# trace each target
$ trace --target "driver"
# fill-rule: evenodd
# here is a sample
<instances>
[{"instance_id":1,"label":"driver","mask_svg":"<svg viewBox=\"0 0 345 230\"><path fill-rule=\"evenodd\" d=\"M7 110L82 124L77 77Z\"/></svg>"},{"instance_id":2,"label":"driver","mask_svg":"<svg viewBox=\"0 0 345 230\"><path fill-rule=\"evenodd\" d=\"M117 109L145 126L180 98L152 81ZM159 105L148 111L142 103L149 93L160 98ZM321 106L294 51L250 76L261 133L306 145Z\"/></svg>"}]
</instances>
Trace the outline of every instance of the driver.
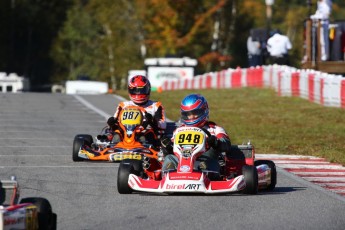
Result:
<instances>
[{"instance_id":1,"label":"driver","mask_svg":"<svg viewBox=\"0 0 345 230\"><path fill-rule=\"evenodd\" d=\"M137 75L132 77L129 81L128 86L128 90L129 96L131 100L127 101L120 102L113 116L108 119L107 123L112 131L119 129L118 121L118 117L122 109L127 106L139 106L145 110L143 127L147 130L151 129L154 130L154 133L163 134L166 128L166 118L165 111L161 103L162 102L149 100L150 97L151 87L149 80L145 76L141 75ZM157 139L151 136L146 136L147 140L152 144L156 145Z\"/></svg>"},{"instance_id":2,"label":"driver","mask_svg":"<svg viewBox=\"0 0 345 230\"><path fill-rule=\"evenodd\" d=\"M231 144L230 138L224 129L213 122L209 120L209 109L208 104L206 100L202 95L198 94L190 94L183 99L181 103L181 118L182 126L195 127L201 128L208 131L211 135L207 137L207 146L206 144L207 151L203 154L197 159L195 169L205 169L218 172L220 171L220 166L218 162L219 155L222 152L226 152L230 150ZM161 170L176 169L178 164L178 159L173 153L173 139L163 138L162 141L162 150L165 156L163 166Z\"/></svg>"}]
</instances>

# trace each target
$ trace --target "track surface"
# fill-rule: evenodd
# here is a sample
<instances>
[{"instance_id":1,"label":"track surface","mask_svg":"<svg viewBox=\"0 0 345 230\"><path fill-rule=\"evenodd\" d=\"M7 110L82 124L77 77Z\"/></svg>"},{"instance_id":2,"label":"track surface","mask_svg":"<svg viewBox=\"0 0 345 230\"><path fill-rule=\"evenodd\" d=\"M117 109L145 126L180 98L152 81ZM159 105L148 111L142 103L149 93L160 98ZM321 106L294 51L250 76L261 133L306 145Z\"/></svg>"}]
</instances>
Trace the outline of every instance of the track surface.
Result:
<instances>
[{"instance_id":1,"label":"track surface","mask_svg":"<svg viewBox=\"0 0 345 230\"><path fill-rule=\"evenodd\" d=\"M106 117L112 114L119 100L110 95L94 96L75 96L59 94L43 94L27 93L25 94L0 94L0 167L1 179L8 179L11 175L15 175L21 187L21 197L41 196L47 198L51 203L54 211L58 216L58 229L197 229L328 229L345 229L345 198L324 189L278 167L278 183L274 192L250 196L238 194L210 196L202 195L161 195L141 194L121 195L117 193L116 183L118 163L72 162L72 141L76 134L86 133L96 135L105 125ZM85 106L85 101L94 107L95 111Z\"/></svg>"}]
</instances>

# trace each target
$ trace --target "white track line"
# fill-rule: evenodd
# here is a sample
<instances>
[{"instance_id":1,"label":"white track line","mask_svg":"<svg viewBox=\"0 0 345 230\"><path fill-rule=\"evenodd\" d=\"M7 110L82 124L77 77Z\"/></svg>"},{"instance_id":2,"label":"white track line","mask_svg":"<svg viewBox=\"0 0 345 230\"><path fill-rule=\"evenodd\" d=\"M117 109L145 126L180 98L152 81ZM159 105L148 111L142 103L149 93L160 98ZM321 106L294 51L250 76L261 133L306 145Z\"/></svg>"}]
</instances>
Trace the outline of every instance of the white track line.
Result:
<instances>
[{"instance_id":1,"label":"white track line","mask_svg":"<svg viewBox=\"0 0 345 230\"><path fill-rule=\"evenodd\" d=\"M80 102L90 109L94 111L106 119L107 119L111 116L110 115L102 110L99 109L84 99L78 95L74 95L75 98Z\"/></svg>"},{"instance_id":2,"label":"white track line","mask_svg":"<svg viewBox=\"0 0 345 230\"><path fill-rule=\"evenodd\" d=\"M27 166L0 166L0 169L11 168L35 168L33 169L42 168L117 168L119 167L118 164L114 163L109 163L109 165L88 165L86 164L82 166L76 165L66 166L66 165L48 166L37 165Z\"/></svg>"}]
</instances>

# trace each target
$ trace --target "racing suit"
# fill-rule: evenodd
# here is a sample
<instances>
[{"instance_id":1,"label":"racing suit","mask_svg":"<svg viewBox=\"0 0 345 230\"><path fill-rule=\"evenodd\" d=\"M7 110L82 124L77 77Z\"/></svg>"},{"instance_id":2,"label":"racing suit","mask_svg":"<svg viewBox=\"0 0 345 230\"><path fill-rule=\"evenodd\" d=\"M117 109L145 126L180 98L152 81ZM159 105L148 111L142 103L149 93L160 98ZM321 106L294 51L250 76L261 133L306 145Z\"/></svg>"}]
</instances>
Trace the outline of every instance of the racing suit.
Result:
<instances>
[{"instance_id":1,"label":"racing suit","mask_svg":"<svg viewBox=\"0 0 345 230\"><path fill-rule=\"evenodd\" d=\"M226 152L230 151L231 146L231 142L229 137L224 128L218 126L213 122L209 121L201 128L207 130L211 135L211 137L208 137L207 140L208 145L207 146L208 150L197 159L195 163L194 169L196 170L201 169L205 169L218 172L220 171L220 166L218 162L219 156L222 152ZM173 153L173 149L172 145L175 133L174 132L172 139L163 143L165 141L162 141L162 151L165 156L163 166L161 170L176 169L178 164L178 159Z\"/></svg>"},{"instance_id":2,"label":"racing suit","mask_svg":"<svg viewBox=\"0 0 345 230\"><path fill-rule=\"evenodd\" d=\"M132 101L128 101L120 102L114 114L114 122L109 123L108 119L108 124L112 131L113 130L118 129L118 117L122 109L127 106L138 106L144 109L145 109L146 113L143 115L145 116L148 123L143 125L144 126L146 130L151 129L157 134L160 135L164 134L166 127L166 117L164 108L161 103L161 102L149 100L144 104L139 106ZM150 143L156 146L160 145L159 141L153 137L149 136L147 137L146 137Z\"/></svg>"}]
</instances>

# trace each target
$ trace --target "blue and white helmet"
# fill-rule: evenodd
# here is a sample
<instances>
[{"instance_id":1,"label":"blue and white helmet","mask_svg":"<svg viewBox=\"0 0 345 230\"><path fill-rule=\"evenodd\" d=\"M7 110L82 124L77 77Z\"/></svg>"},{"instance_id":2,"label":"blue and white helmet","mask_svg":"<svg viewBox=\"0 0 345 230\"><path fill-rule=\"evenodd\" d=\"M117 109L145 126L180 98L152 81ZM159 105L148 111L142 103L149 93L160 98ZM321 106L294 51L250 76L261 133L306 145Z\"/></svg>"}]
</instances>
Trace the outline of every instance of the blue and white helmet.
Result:
<instances>
[{"instance_id":1,"label":"blue and white helmet","mask_svg":"<svg viewBox=\"0 0 345 230\"><path fill-rule=\"evenodd\" d=\"M181 122L187 126L192 126L201 127L208 121L209 117L209 109L208 104L206 100L202 95L198 94L190 94L183 99L181 103Z\"/></svg>"}]
</instances>

